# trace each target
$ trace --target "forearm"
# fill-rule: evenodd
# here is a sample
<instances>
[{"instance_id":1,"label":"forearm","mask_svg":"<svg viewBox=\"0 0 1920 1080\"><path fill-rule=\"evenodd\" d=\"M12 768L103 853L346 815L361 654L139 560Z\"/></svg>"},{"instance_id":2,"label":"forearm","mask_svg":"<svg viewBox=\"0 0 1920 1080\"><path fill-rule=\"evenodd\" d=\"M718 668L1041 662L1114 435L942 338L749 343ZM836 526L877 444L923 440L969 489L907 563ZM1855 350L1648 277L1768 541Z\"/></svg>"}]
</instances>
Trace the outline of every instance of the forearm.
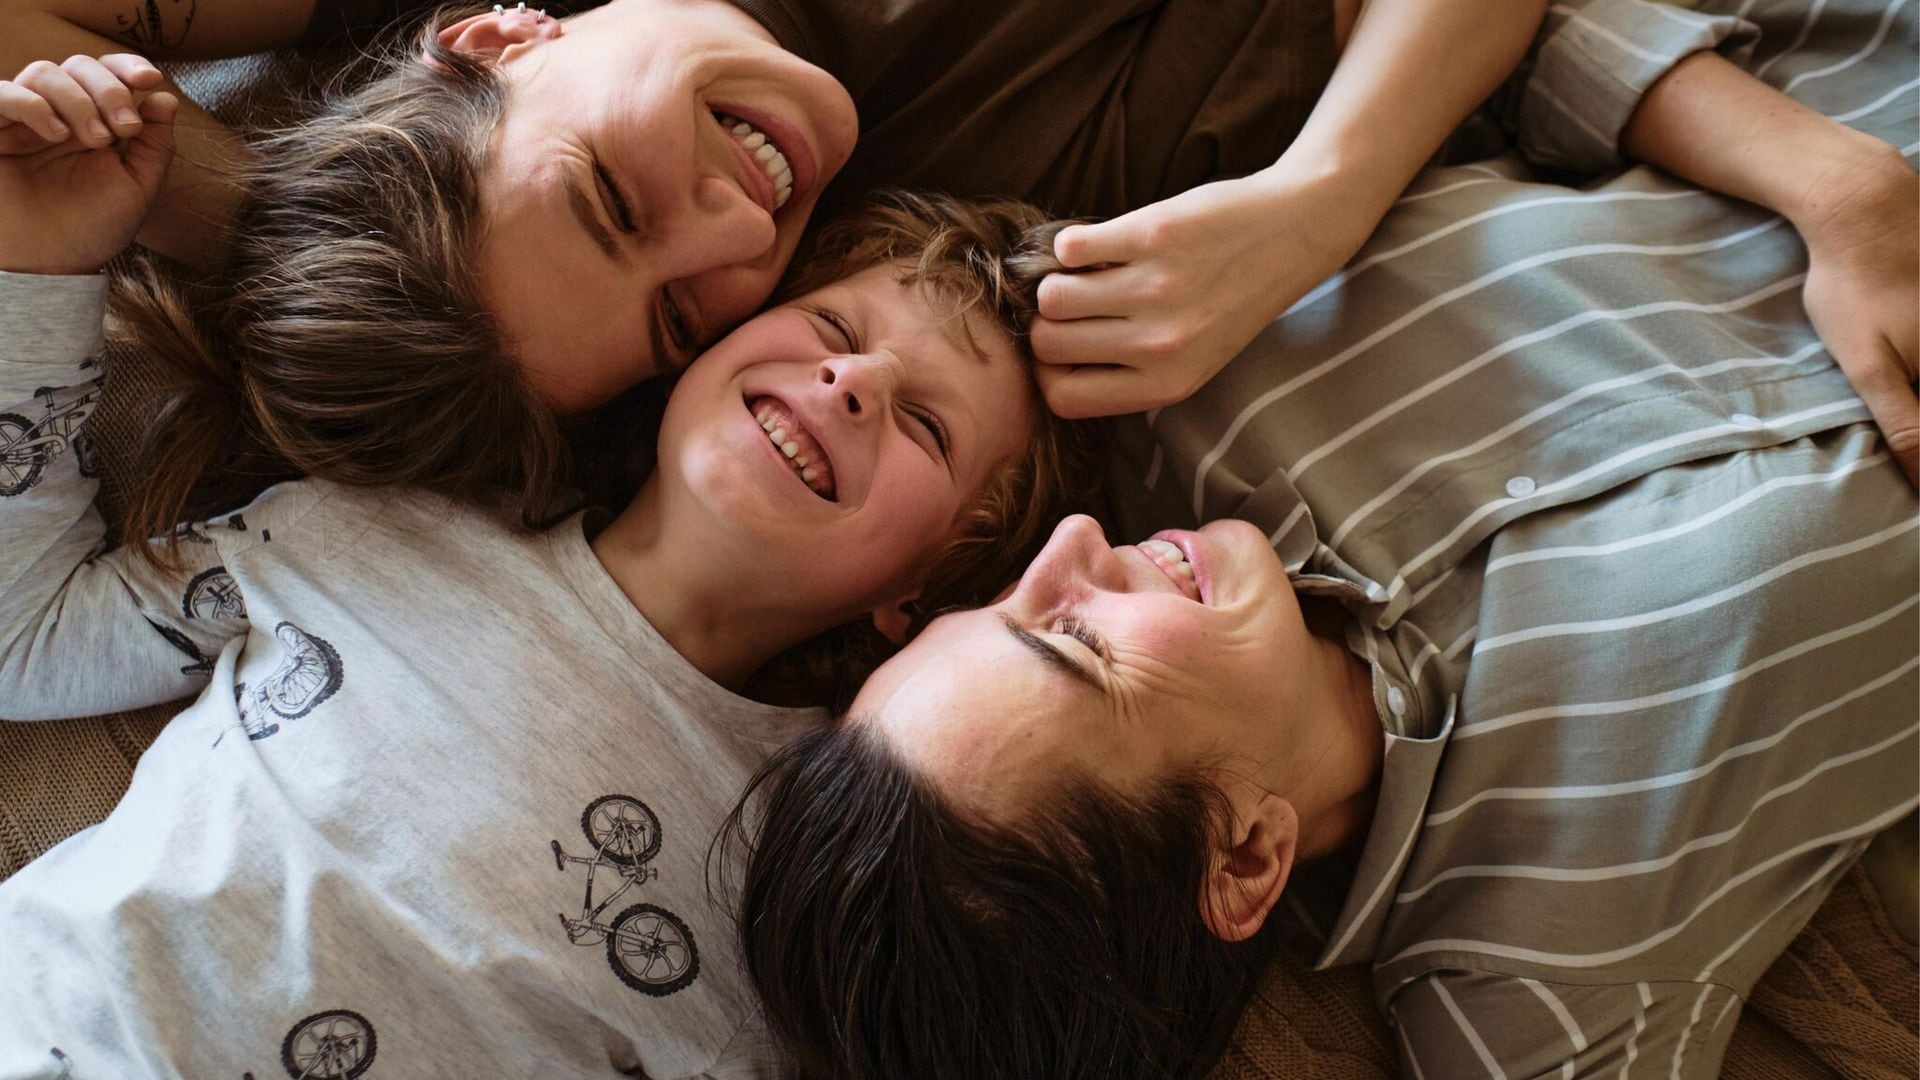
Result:
<instances>
[{"instance_id":1,"label":"forearm","mask_svg":"<svg viewBox=\"0 0 1920 1080\"><path fill-rule=\"evenodd\" d=\"M1365 0L1329 84L1303 130L1272 171L1314 171L1336 177L1353 212L1345 225L1357 247L1453 129L1513 71L1532 41L1547 7L1543 0Z\"/></svg>"},{"instance_id":2,"label":"forearm","mask_svg":"<svg viewBox=\"0 0 1920 1080\"><path fill-rule=\"evenodd\" d=\"M1803 227L1818 217L1838 193L1881 171L1907 171L1906 162L1893 146L1832 120L1758 80L1716 53L1698 52L1680 62L1647 92L1622 133L1621 151L1629 157L1652 164L1694 184L1764 206Z\"/></svg>"}]
</instances>

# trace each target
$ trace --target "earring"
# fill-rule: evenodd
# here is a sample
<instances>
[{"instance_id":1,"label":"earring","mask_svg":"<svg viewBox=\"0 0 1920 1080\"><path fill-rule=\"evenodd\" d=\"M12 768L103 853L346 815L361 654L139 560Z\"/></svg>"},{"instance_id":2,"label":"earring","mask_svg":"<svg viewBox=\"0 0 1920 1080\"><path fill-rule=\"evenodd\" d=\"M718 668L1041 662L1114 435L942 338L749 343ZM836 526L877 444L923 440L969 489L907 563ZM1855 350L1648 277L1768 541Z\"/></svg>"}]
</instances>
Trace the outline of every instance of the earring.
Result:
<instances>
[{"instance_id":1,"label":"earring","mask_svg":"<svg viewBox=\"0 0 1920 1080\"><path fill-rule=\"evenodd\" d=\"M494 5L492 10L495 15L504 15L505 11L504 6L500 4Z\"/></svg>"}]
</instances>

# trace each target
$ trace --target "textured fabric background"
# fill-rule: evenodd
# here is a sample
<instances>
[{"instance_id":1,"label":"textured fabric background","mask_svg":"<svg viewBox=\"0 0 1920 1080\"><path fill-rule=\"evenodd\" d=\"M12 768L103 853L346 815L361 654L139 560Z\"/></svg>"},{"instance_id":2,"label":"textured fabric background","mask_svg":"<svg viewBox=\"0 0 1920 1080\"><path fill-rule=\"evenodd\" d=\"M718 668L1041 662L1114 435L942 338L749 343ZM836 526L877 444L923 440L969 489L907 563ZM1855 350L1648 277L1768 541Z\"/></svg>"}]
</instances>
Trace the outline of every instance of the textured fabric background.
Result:
<instances>
[{"instance_id":1,"label":"textured fabric background","mask_svg":"<svg viewBox=\"0 0 1920 1080\"><path fill-rule=\"evenodd\" d=\"M1920 1073L1920 1037L1916 1037L1920 952L1895 933L1866 874L1857 868L1841 883L1811 923L1761 981L1741 1018L1723 1069L1728 1078L1910 1078ZM142 752L182 702L99 718L43 723L0 723L0 879L77 830L103 819L122 795ZM1218 1080L1260 1080L1301 1077L1353 1080L1394 1076L1394 1040L1373 1006L1362 966L1316 972L1285 956L1269 970L1214 1076ZM232 123L261 124L299 113L326 72L337 69L339 57L287 53L181 68L175 75L192 96ZM145 409L154 398L154 378L136 352L115 350L107 393L92 423L103 471L102 511L112 523L135 476L130 465Z\"/></svg>"}]
</instances>

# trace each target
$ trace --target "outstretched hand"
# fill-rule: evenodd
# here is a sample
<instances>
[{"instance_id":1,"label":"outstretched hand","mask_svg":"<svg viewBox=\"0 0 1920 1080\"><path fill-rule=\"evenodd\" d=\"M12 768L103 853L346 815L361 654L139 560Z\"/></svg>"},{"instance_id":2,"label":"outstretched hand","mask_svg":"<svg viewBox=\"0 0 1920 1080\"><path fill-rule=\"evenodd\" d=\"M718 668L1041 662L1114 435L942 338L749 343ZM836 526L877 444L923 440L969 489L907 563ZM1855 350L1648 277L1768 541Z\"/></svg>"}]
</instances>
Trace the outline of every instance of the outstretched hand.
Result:
<instances>
[{"instance_id":1,"label":"outstretched hand","mask_svg":"<svg viewBox=\"0 0 1920 1080\"><path fill-rule=\"evenodd\" d=\"M97 58L75 56L61 65L36 61L12 80L0 81L0 270L49 274L94 273L129 244L157 196L173 153L173 120L180 103L170 92L143 93L161 82L160 72L142 57L118 54Z\"/></svg>"},{"instance_id":2,"label":"outstretched hand","mask_svg":"<svg viewBox=\"0 0 1920 1080\"><path fill-rule=\"evenodd\" d=\"M1187 398L1239 353L1268 324L1351 257L1375 222L1364 220L1330 177L1302 174L1277 166L1251 176L1204 185L1103 223L1069 226L1055 237L1055 255L1074 272L1049 275L1038 289L1039 316L1030 329L1040 385L1053 412L1070 419L1150 409Z\"/></svg>"},{"instance_id":3,"label":"outstretched hand","mask_svg":"<svg viewBox=\"0 0 1920 1080\"><path fill-rule=\"evenodd\" d=\"M1795 222L1808 246L1809 264L1803 299L1814 328L1871 412L1888 445L1910 480L1920 486L1920 399L1914 386L1920 369L1920 241L1920 179L1903 158L1887 156L1876 169L1851 169Z\"/></svg>"}]
</instances>

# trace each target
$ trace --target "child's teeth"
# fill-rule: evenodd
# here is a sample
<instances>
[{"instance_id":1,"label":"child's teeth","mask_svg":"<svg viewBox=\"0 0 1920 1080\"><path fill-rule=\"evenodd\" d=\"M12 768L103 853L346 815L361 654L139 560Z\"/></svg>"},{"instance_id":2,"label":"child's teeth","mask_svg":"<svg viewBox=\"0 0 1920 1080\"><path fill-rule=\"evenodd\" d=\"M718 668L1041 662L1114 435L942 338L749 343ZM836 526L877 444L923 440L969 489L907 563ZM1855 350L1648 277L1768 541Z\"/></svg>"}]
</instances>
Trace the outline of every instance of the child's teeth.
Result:
<instances>
[{"instance_id":1,"label":"child's teeth","mask_svg":"<svg viewBox=\"0 0 1920 1080\"><path fill-rule=\"evenodd\" d=\"M793 459L796 466L804 467L810 465L810 457L807 455L799 455Z\"/></svg>"},{"instance_id":2,"label":"child's teeth","mask_svg":"<svg viewBox=\"0 0 1920 1080\"><path fill-rule=\"evenodd\" d=\"M788 433L784 427L775 427L769 429L770 438L777 445L781 445L788 441L787 438Z\"/></svg>"},{"instance_id":3,"label":"child's teeth","mask_svg":"<svg viewBox=\"0 0 1920 1080\"><path fill-rule=\"evenodd\" d=\"M810 467L801 469L802 479L810 484L817 479L819 474L817 470Z\"/></svg>"},{"instance_id":4,"label":"child's teeth","mask_svg":"<svg viewBox=\"0 0 1920 1080\"><path fill-rule=\"evenodd\" d=\"M780 444L780 449L785 456L791 459L797 455L799 448L799 444L795 441L788 441Z\"/></svg>"}]
</instances>

